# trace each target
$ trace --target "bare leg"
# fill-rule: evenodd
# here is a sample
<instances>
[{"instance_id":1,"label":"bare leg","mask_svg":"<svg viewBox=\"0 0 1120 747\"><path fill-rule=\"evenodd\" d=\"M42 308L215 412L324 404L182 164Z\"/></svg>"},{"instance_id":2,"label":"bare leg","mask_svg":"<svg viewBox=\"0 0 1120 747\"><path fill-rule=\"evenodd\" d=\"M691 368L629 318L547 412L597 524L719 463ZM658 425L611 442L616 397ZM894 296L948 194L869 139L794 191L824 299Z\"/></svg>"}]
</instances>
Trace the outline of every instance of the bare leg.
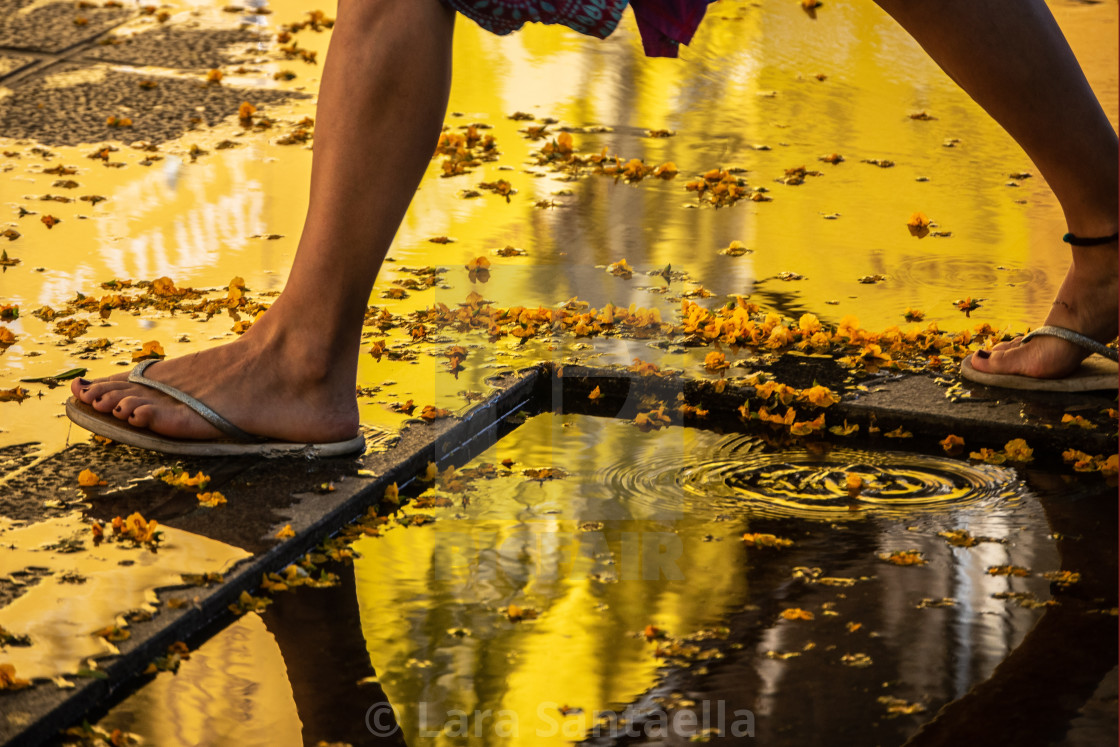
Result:
<instances>
[{"instance_id":1,"label":"bare leg","mask_svg":"<svg viewBox=\"0 0 1120 747\"><path fill-rule=\"evenodd\" d=\"M219 347L152 365L150 376L190 393L248 432L281 440L324 442L343 440L356 435L358 424L355 385L363 317L377 272L435 148L445 113L450 85L453 15L436 0L341 0L320 91L308 215L287 286L268 312L238 340ZM75 381L71 390L81 400L134 425L172 436L203 439L220 435L207 421L162 394L124 381L126 374L92 382Z\"/></svg>"},{"instance_id":2,"label":"bare leg","mask_svg":"<svg viewBox=\"0 0 1120 747\"><path fill-rule=\"evenodd\" d=\"M1048 182L1064 211L1069 231L1081 237L1108 237L1118 231L1118 153L1117 138L1044 0L877 0L878 4L900 23L958 84L1017 140ZM1114 242L1101 247L1073 248L1071 266L1045 323L1074 329L1106 343L1117 336L1118 310L1118 246ZM1065 341L1045 336L1020 347L1019 341L999 345L988 358L973 358L976 369L998 373L1016 373L1041 378L1065 376L1075 370L1087 353Z\"/></svg>"}]
</instances>

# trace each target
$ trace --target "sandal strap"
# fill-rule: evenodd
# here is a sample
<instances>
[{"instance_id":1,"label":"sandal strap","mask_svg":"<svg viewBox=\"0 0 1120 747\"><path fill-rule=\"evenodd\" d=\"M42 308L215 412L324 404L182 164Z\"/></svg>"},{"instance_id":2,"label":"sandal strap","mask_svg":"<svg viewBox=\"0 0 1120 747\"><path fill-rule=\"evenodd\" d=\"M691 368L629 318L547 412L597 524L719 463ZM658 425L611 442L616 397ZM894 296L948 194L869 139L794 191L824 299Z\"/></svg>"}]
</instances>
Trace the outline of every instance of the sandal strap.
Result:
<instances>
[{"instance_id":1,"label":"sandal strap","mask_svg":"<svg viewBox=\"0 0 1120 747\"><path fill-rule=\"evenodd\" d=\"M1104 237L1081 237L1077 236L1072 233L1066 233L1062 238L1063 241L1072 245L1081 247L1105 245L1117 241L1120 237L1120 233L1115 233L1110 236Z\"/></svg>"},{"instance_id":2,"label":"sandal strap","mask_svg":"<svg viewBox=\"0 0 1120 747\"><path fill-rule=\"evenodd\" d=\"M266 440L261 437L250 434L233 424L206 405L192 396L176 388L162 382L156 381L145 376L144 371L158 359L148 359L138 364L131 372L128 378L128 382L137 384L160 391L187 406L225 434L237 440L249 442Z\"/></svg>"},{"instance_id":3,"label":"sandal strap","mask_svg":"<svg viewBox=\"0 0 1120 747\"><path fill-rule=\"evenodd\" d=\"M1025 335L1022 340L1025 343L1035 336L1051 336L1060 338L1092 352L1097 353L1113 361L1118 361L1118 351L1087 336L1066 328L1050 325L1045 325L1034 330Z\"/></svg>"}]
</instances>

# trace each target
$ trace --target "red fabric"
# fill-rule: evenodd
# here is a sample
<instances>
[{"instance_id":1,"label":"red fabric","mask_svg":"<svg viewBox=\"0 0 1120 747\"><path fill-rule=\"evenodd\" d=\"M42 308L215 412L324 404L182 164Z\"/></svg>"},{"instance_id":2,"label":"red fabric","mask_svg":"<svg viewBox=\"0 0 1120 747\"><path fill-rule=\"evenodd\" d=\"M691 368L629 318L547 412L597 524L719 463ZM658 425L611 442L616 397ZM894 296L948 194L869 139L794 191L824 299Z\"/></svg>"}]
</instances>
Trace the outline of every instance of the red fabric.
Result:
<instances>
[{"instance_id":1,"label":"red fabric","mask_svg":"<svg viewBox=\"0 0 1120 747\"><path fill-rule=\"evenodd\" d=\"M555 23L567 26L581 33L604 39L614 30L627 4L627 0L441 0L444 4L470 18L489 31L502 35L516 31L526 22ZM635 16L646 56L677 57L680 44L688 44L703 18L711 0L628 0Z\"/></svg>"},{"instance_id":2,"label":"red fabric","mask_svg":"<svg viewBox=\"0 0 1120 747\"><path fill-rule=\"evenodd\" d=\"M709 4L712 0L630 0L630 4L635 16L645 52L648 57L677 57L680 44L688 44L702 20Z\"/></svg>"}]
</instances>

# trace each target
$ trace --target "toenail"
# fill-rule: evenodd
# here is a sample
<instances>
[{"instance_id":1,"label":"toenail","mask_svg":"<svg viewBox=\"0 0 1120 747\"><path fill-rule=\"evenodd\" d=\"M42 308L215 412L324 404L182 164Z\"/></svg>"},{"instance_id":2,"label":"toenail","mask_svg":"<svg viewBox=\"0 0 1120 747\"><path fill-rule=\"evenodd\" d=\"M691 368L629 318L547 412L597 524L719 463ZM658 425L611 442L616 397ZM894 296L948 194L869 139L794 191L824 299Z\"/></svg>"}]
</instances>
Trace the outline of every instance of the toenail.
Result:
<instances>
[{"instance_id":1,"label":"toenail","mask_svg":"<svg viewBox=\"0 0 1120 747\"><path fill-rule=\"evenodd\" d=\"M118 412L118 413L122 411L122 406L119 405L114 408L114 412Z\"/></svg>"},{"instance_id":2,"label":"toenail","mask_svg":"<svg viewBox=\"0 0 1120 747\"><path fill-rule=\"evenodd\" d=\"M88 381L83 378L79 378L78 380L78 384L84 387L88 387L92 382Z\"/></svg>"},{"instance_id":3,"label":"toenail","mask_svg":"<svg viewBox=\"0 0 1120 747\"><path fill-rule=\"evenodd\" d=\"M990 351L986 350L980 350L975 354L979 357L983 359L988 359L991 355Z\"/></svg>"}]
</instances>

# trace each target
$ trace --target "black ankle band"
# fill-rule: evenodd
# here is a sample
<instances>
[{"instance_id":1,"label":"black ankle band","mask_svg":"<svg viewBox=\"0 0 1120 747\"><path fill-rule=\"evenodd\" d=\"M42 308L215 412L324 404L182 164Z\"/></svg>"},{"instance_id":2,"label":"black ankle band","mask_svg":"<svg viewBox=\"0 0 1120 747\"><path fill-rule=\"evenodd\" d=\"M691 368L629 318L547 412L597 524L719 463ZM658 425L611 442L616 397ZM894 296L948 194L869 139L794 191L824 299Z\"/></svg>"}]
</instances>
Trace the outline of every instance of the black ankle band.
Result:
<instances>
[{"instance_id":1,"label":"black ankle band","mask_svg":"<svg viewBox=\"0 0 1120 747\"><path fill-rule=\"evenodd\" d=\"M1120 239L1120 232L1107 237L1097 237L1087 238L1079 237L1071 233L1066 233L1061 240L1072 245L1081 247L1102 245L1114 242Z\"/></svg>"}]
</instances>

